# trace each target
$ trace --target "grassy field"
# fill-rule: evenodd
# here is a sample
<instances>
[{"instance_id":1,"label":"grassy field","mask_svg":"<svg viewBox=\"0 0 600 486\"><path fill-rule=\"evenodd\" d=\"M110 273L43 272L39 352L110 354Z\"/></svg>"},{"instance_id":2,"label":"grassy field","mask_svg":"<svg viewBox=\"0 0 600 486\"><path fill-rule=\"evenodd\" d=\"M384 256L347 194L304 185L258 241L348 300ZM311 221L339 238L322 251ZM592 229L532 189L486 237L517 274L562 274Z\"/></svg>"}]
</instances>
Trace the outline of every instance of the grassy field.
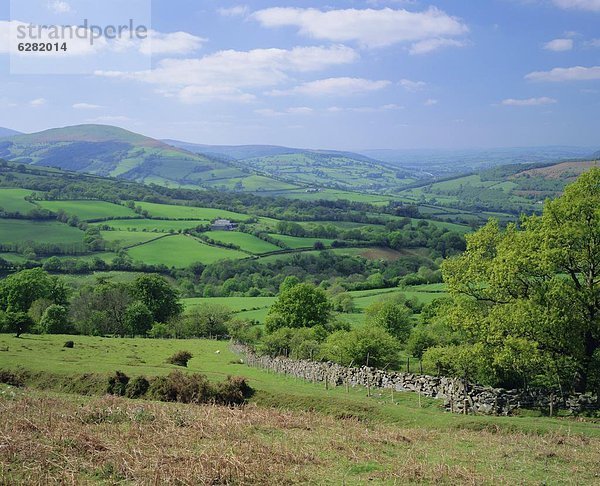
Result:
<instances>
[{"instance_id":1,"label":"grassy field","mask_svg":"<svg viewBox=\"0 0 600 486\"><path fill-rule=\"evenodd\" d=\"M112 220L101 223L102 225L106 225L116 230L131 231L165 232L184 230L191 229L209 224L210 222L206 220L192 220L188 221L164 220L140 219L128 219L126 220Z\"/></svg>"},{"instance_id":2,"label":"grassy field","mask_svg":"<svg viewBox=\"0 0 600 486\"><path fill-rule=\"evenodd\" d=\"M89 221L88 220L128 217L135 217L136 213L132 210L124 206L102 201L96 201L86 200L74 201L39 201L38 204L43 208L56 212L62 210L67 214L77 216L80 220Z\"/></svg>"},{"instance_id":3,"label":"grassy field","mask_svg":"<svg viewBox=\"0 0 600 486\"><path fill-rule=\"evenodd\" d=\"M169 267L183 268L197 262L208 264L221 260L246 258L248 255L239 251L211 246L202 243L198 240L188 236L180 235L173 235L132 248L127 251L134 260L156 265L163 264Z\"/></svg>"},{"instance_id":4,"label":"grassy field","mask_svg":"<svg viewBox=\"0 0 600 486\"><path fill-rule=\"evenodd\" d=\"M281 250L281 248L277 246L262 240L261 239L249 234L236 231L212 231L205 234L210 238L221 243L233 244L250 253L259 254Z\"/></svg>"},{"instance_id":5,"label":"grassy field","mask_svg":"<svg viewBox=\"0 0 600 486\"><path fill-rule=\"evenodd\" d=\"M213 220L217 218L226 218L235 221L246 221L250 216L243 214L220 209L208 208L200 208L184 206L151 203L145 202L136 202L136 205L141 207L149 213L151 217L159 218L178 219Z\"/></svg>"},{"instance_id":6,"label":"grassy field","mask_svg":"<svg viewBox=\"0 0 600 486\"><path fill-rule=\"evenodd\" d=\"M148 242L167 235L169 233L142 232L140 231L136 232L124 231L102 231L101 234L104 240L112 243L116 242L122 247L128 247Z\"/></svg>"},{"instance_id":7,"label":"grassy field","mask_svg":"<svg viewBox=\"0 0 600 486\"><path fill-rule=\"evenodd\" d=\"M33 372L28 391L1 387L0 444L0 479L7 484L45 482L59 480L140 483L157 482L262 484L301 483L324 484L361 484L365 482L404 484L409 482L451 484L595 484L600 473L600 425L590 422L533 416L505 417L467 416L443 412L440 402L405 393L376 392L369 398L364 389L329 388L238 364L240 358L229 351L227 342L196 340L187 341L27 335L22 339L0 334L0 369L23 367ZM256 392L249 406L240 408L170 404L112 398L90 398L56 393L63 385L68 388L83 373L109 374L119 369L130 376L166 374L176 368L165 363L166 357L183 348L195 355L185 372L200 372L219 382L229 374L246 376ZM74 349L62 348L65 339L74 339ZM35 388L51 389L43 393Z\"/></svg>"},{"instance_id":8,"label":"grassy field","mask_svg":"<svg viewBox=\"0 0 600 486\"><path fill-rule=\"evenodd\" d=\"M323 238L306 238L290 236L286 235L274 234L270 234L270 236L284 243L291 249L295 249L312 248L316 242L322 242L326 246L330 246L334 240Z\"/></svg>"},{"instance_id":9,"label":"grassy field","mask_svg":"<svg viewBox=\"0 0 600 486\"><path fill-rule=\"evenodd\" d=\"M216 304L228 307L231 311L236 312L247 311L245 310L267 308L271 306L277 298L273 297L216 297L212 298L187 298L182 300L187 311L196 307L207 304Z\"/></svg>"},{"instance_id":10,"label":"grassy field","mask_svg":"<svg viewBox=\"0 0 600 486\"><path fill-rule=\"evenodd\" d=\"M31 195L33 191L25 189L0 189L0 210L11 213L18 212L22 214L25 214L37 207L33 204L23 198Z\"/></svg>"},{"instance_id":11,"label":"grassy field","mask_svg":"<svg viewBox=\"0 0 600 486\"><path fill-rule=\"evenodd\" d=\"M8 219L0 219L0 242L5 243L13 243L33 241L54 244L59 244L82 243L84 233L78 229L55 221L39 221Z\"/></svg>"}]
</instances>

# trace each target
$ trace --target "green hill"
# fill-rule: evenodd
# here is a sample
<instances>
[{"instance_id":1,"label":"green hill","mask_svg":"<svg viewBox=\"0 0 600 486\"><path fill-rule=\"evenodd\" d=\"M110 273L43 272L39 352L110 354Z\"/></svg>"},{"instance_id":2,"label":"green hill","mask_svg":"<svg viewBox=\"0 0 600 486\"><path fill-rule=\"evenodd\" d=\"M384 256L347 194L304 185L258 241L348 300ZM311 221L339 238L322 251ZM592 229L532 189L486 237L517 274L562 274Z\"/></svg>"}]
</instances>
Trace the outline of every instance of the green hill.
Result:
<instances>
[{"instance_id":1,"label":"green hill","mask_svg":"<svg viewBox=\"0 0 600 486\"><path fill-rule=\"evenodd\" d=\"M284 182L302 185L346 190L390 193L416 181L414 171L393 166L360 154L341 151L301 149L267 145L218 146L195 144L168 139L169 144L196 153L229 161L243 169L249 169Z\"/></svg>"},{"instance_id":2,"label":"green hill","mask_svg":"<svg viewBox=\"0 0 600 486\"><path fill-rule=\"evenodd\" d=\"M224 181L228 184L231 179L243 179L251 175L221 161L173 147L154 139L116 127L101 125L79 125L48 130L39 133L16 135L0 139L0 157L13 161L28 164L56 167L62 169L99 175L118 177L145 183L153 183L169 186L200 187L216 187L218 181Z\"/></svg>"}]
</instances>

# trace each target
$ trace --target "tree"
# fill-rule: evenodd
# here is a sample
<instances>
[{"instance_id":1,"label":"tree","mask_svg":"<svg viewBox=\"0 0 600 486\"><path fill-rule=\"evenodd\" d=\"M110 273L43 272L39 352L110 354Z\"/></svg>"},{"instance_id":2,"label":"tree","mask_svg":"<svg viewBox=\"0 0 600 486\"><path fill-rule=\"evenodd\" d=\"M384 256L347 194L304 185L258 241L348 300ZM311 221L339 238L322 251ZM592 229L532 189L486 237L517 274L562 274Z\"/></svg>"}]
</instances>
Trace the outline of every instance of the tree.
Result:
<instances>
[{"instance_id":1,"label":"tree","mask_svg":"<svg viewBox=\"0 0 600 486\"><path fill-rule=\"evenodd\" d=\"M153 315L144 303L137 301L135 301L127 307L125 314L124 325L127 332L131 337L140 336L144 336L152 329L153 319Z\"/></svg>"},{"instance_id":2,"label":"tree","mask_svg":"<svg viewBox=\"0 0 600 486\"><path fill-rule=\"evenodd\" d=\"M464 335L466 343L480 346L486 369L485 382L507 386L526 386L531 383L554 384L558 381L579 391L597 391L600 386L598 371L600 349L600 168L593 168L567 187L562 196L546 204L542 215L524 218L520 226L511 225L503 232L494 220L468 238L465 254L445 261L442 268L453 302L447 314L450 325Z\"/></svg>"},{"instance_id":3,"label":"tree","mask_svg":"<svg viewBox=\"0 0 600 486\"><path fill-rule=\"evenodd\" d=\"M4 316L4 323L3 328L9 332L14 332L17 338L26 333L33 327L34 323L30 316L23 312L7 312Z\"/></svg>"},{"instance_id":4,"label":"tree","mask_svg":"<svg viewBox=\"0 0 600 486\"><path fill-rule=\"evenodd\" d=\"M231 319L232 313L228 307L217 304L204 304L199 307L188 314L184 318L186 322L185 326L186 334L190 337L212 337L225 336L227 333L227 322Z\"/></svg>"},{"instance_id":5,"label":"tree","mask_svg":"<svg viewBox=\"0 0 600 486\"><path fill-rule=\"evenodd\" d=\"M376 327L369 328L365 327L349 331L337 331L330 335L322 345L322 354L325 359L347 366L351 365L360 366L366 365L378 368L395 368L400 364L398 355L399 345L398 341L383 329Z\"/></svg>"},{"instance_id":6,"label":"tree","mask_svg":"<svg viewBox=\"0 0 600 486\"><path fill-rule=\"evenodd\" d=\"M275 302L271 307L267 319L267 331L271 332L281 327L299 328L300 327L313 327L319 325L325 326L329 321L331 313L331 305L324 291L310 284L299 284L288 288L284 288Z\"/></svg>"},{"instance_id":7,"label":"tree","mask_svg":"<svg viewBox=\"0 0 600 486\"><path fill-rule=\"evenodd\" d=\"M63 282L56 277L50 276L47 272L40 268L36 268L29 270L24 270L11 275L0 282L0 308L12 312L28 312L33 302L39 299L50 299L54 304L67 305L67 290Z\"/></svg>"},{"instance_id":8,"label":"tree","mask_svg":"<svg viewBox=\"0 0 600 486\"><path fill-rule=\"evenodd\" d=\"M154 321L164 323L175 317L179 316L183 310L182 304L179 301L179 297L178 293L164 278L159 275L144 275L137 278L133 284L133 288L132 292L135 298L145 304L152 314Z\"/></svg>"},{"instance_id":9,"label":"tree","mask_svg":"<svg viewBox=\"0 0 600 486\"><path fill-rule=\"evenodd\" d=\"M40 329L47 334L65 334L69 332L68 311L64 306L53 304L46 308L40 322Z\"/></svg>"},{"instance_id":10,"label":"tree","mask_svg":"<svg viewBox=\"0 0 600 486\"><path fill-rule=\"evenodd\" d=\"M406 342L412 329L411 312L405 305L392 302L377 302L367 308L367 323L368 325L381 327L395 337L402 343Z\"/></svg>"}]
</instances>

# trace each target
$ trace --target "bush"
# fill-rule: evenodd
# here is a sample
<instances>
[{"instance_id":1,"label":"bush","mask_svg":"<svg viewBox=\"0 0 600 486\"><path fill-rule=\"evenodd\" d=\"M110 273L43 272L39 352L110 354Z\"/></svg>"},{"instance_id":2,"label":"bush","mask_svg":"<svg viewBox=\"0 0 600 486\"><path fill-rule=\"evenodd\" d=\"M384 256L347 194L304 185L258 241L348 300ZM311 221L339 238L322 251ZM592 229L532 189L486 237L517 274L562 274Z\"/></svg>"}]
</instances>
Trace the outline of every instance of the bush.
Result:
<instances>
[{"instance_id":1,"label":"bush","mask_svg":"<svg viewBox=\"0 0 600 486\"><path fill-rule=\"evenodd\" d=\"M126 389L130 379L123 373L119 371L116 371L115 374L108 379L107 393L113 395L124 396L126 392Z\"/></svg>"},{"instance_id":2,"label":"bush","mask_svg":"<svg viewBox=\"0 0 600 486\"><path fill-rule=\"evenodd\" d=\"M187 367L188 361L194 357L190 352L186 351L179 351L169 358L167 359L167 363L176 365L178 366Z\"/></svg>"},{"instance_id":3,"label":"bush","mask_svg":"<svg viewBox=\"0 0 600 486\"><path fill-rule=\"evenodd\" d=\"M66 341L63 346L65 348L74 348L74 342L71 340L67 341Z\"/></svg>"},{"instance_id":4,"label":"bush","mask_svg":"<svg viewBox=\"0 0 600 486\"><path fill-rule=\"evenodd\" d=\"M241 377L228 377L227 380L216 385L215 400L218 403L226 405L238 405L243 403L254 394L254 390L249 386L245 378Z\"/></svg>"},{"instance_id":5,"label":"bush","mask_svg":"<svg viewBox=\"0 0 600 486\"><path fill-rule=\"evenodd\" d=\"M126 387L125 392L125 397L134 399L139 398L145 395L148 390L150 386L149 382L146 378L142 376L138 376L129 382Z\"/></svg>"},{"instance_id":6,"label":"bush","mask_svg":"<svg viewBox=\"0 0 600 486\"><path fill-rule=\"evenodd\" d=\"M196 374L185 375L180 371L173 371L168 375L155 378L150 385L148 392L150 397L156 400L170 402L193 403L204 403L209 402L213 397L215 391L204 375Z\"/></svg>"},{"instance_id":7,"label":"bush","mask_svg":"<svg viewBox=\"0 0 600 486\"><path fill-rule=\"evenodd\" d=\"M23 377L16 373L11 371L0 370L0 383L9 385L17 387L21 387L24 386L24 381Z\"/></svg>"}]
</instances>

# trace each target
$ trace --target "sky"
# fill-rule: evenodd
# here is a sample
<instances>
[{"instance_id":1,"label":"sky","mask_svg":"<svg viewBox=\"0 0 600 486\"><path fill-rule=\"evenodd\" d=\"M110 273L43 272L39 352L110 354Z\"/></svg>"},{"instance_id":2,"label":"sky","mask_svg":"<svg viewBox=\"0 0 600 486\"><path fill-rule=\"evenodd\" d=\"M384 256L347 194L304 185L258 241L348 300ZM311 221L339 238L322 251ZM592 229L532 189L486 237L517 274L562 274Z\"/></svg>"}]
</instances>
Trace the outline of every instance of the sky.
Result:
<instances>
[{"instance_id":1,"label":"sky","mask_svg":"<svg viewBox=\"0 0 600 486\"><path fill-rule=\"evenodd\" d=\"M116 41L99 37L92 47L85 41L71 42L66 58L19 54L11 41L16 25L32 22L78 25L91 0L12 0L0 0L0 126L26 132L86 123L111 124L157 138L168 138L207 144L269 144L311 148L354 150L382 148L471 148L557 145L600 146L600 0L404 0L278 1L152 0L130 0L112 5L109 0L101 3L103 11L88 14L91 22L120 24L132 17L148 28L148 38Z\"/></svg>"}]
</instances>

